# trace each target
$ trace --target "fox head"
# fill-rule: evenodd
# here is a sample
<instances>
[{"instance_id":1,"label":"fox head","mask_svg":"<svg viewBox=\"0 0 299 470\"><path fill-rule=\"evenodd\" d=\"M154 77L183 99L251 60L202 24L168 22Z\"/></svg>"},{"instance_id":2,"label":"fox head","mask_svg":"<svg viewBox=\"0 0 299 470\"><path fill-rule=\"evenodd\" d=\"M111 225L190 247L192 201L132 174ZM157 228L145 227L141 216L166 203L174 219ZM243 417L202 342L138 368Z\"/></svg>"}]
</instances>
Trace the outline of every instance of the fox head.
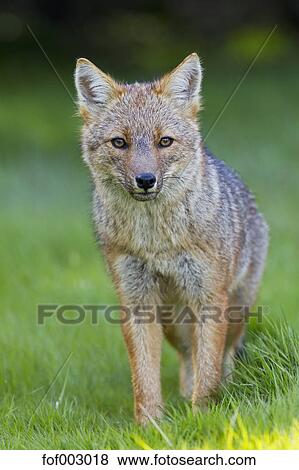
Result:
<instances>
[{"instance_id":1,"label":"fox head","mask_svg":"<svg viewBox=\"0 0 299 470\"><path fill-rule=\"evenodd\" d=\"M191 161L197 157L200 145L200 137L197 119L200 103L199 95L202 75L202 71L198 55L194 53L189 56L173 70L160 79L150 83L121 84L117 82L86 59L78 59L75 75L79 109L83 120L82 143L83 157L89 167L96 186L119 192L124 196L130 194L135 200L144 201L162 197L166 193L170 195L179 189L184 176L184 171Z\"/></svg>"}]
</instances>

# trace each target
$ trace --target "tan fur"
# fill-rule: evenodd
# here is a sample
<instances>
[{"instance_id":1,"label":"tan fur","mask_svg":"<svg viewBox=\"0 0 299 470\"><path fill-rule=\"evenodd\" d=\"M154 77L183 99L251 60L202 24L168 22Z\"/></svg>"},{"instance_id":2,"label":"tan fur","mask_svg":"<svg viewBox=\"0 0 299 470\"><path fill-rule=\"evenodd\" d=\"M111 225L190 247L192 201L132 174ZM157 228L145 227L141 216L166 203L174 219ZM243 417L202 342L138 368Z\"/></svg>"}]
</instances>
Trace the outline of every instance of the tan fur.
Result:
<instances>
[{"instance_id":1,"label":"tan fur","mask_svg":"<svg viewBox=\"0 0 299 470\"><path fill-rule=\"evenodd\" d=\"M122 304L130 308L132 315L122 326L131 366L136 418L141 423L147 422L149 416L160 419L162 411L162 398L160 380L160 358L163 333L178 352L181 364L180 383L182 395L192 398L194 411L216 393L222 378L226 378L231 374L235 352L244 333L244 318L241 311L239 325L230 324L226 314L227 307L234 305L253 305L262 273L267 249L267 227L262 216L257 210L253 196L235 173L203 147L196 115L202 104L199 95L202 71L197 54L192 54L171 72L161 79L152 83L119 84L84 58L79 60L75 75L80 110L84 121L82 132L82 145L83 157L90 170L94 185L93 212L97 236L103 248L111 274ZM137 189L135 177L143 172L155 174L156 182L154 190ZM194 316L192 323L175 322L179 307L191 307ZM138 321L138 309L153 307L155 321L144 323ZM170 320L158 313L158 307L169 304L177 306ZM162 147L159 140L165 136L174 139L170 147ZM124 139L126 145L120 149L113 145L114 138ZM206 309L216 307L218 318L208 316Z\"/></svg>"}]
</instances>

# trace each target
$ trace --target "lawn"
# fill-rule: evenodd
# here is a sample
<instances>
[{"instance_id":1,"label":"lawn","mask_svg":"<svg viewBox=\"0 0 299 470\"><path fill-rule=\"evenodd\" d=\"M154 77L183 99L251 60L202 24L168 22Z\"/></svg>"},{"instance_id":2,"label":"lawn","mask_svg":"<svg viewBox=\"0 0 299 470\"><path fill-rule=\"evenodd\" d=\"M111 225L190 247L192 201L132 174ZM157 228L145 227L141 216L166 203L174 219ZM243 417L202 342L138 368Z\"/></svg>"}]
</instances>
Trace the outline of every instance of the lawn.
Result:
<instances>
[{"instance_id":1,"label":"lawn","mask_svg":"<svg viewBox=\"0 0 299 470\"><path fill-rule=\"evenodd\" d=\"M261 326L253 323L249 330L246 356L238 365L234 380L207 412L192 416L190 405L180 398L178 391L178 366L175 352L165 343L162 365L166 415L159 429L149 425L146 430L134 424L132 417L132 394L127 356L118 325L108 324L101 316L97 325L92 325L89 314L80 325L63 325L53 316L42 325L37 324L37 305L45 303L58 304L112 304L116 302L115 292L95 243L90 218L90 194L88 174L80 160L78 129L79 123L75 117L73 104L50 69L45 69L41 77L33 69L21 87L16 76L8 81L4 73L1 78L2 90L6 79L5 94L1 99L0 120L1 146L0 183L1 229L0 262L1 323L0 327L1 367L0 448L52 448L59 449L82 448L229 448L258 449L299 448L299 352L298 343L299 327L298 202L299 198L298 67L289 63L281 65L257 65L251 72L210 135L207 142L212 151L235 167L254 191L270 225L271 241L268 263L258 302L267 306L268 313ZM207 69L204 88L205 108L201 118L205 134L241 76L244 67L212 63ZM71 68L65 74L70 84Z\"/></svg>"}]
</instances>

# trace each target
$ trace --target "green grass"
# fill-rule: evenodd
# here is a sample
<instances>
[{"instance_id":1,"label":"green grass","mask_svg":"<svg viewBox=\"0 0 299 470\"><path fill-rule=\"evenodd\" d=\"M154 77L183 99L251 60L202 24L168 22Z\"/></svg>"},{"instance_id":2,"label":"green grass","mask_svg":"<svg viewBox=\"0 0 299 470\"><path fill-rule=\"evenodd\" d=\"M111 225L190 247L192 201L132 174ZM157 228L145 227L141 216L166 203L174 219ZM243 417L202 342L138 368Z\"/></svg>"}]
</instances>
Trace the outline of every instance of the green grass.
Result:
<instances>
[{"instance_id":1,"label":"green grass","mask_svg":"<svg viewBox=\"0 0 299 470\"><path fill-rule=\"evenodd\" d=\"M160 427L171 442L171 447L155 427L142 428L135 425L132 418L132 396L127 356L118 325L110 325L101 318L98 325L92 325L88 315L82 324L74 326L61 325L54 317L47 319L44 326L37 325L37 305L41 303L113 304L117 299L94 240L90 218L88 173L80 162L76 119L72 117L75 110L54 76L50 75L41 85L36 78L19 88L12 81L6 91L0 112L2 154L0 169L1 241L0 245L1 345L1 367L0 448L203 448L299 448L299 360L298 343L299 267L297 262L299 230L298 209L298 146L299 142L297 105L299 92L297 85L298 68L287 64L283 67L255 67L209 138L209 145L214 152L236 167L255 192L271 228L271 244L268 263L259 302L268 306L268 321L250 328L246 359L238 364L234 380L207 412L193 416L189 405L180 398L178 391L178 364L174 351L166 344L163 353L163 390L166 403L166 416ZM202 116L204 134L243 72L238 68L224 74L213 64L208 68L204 92L206 110Z\"/></svg>"}]
</instances>

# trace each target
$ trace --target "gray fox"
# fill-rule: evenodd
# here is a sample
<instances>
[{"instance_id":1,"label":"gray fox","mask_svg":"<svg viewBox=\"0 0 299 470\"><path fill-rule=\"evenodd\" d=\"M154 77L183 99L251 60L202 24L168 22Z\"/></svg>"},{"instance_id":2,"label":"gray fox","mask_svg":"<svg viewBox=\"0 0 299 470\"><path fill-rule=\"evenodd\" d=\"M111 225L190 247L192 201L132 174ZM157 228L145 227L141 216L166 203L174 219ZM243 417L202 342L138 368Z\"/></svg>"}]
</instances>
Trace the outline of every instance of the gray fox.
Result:
<instances>
[{"instance_id":1,"label":"gray fox","mask_svg":"<svg viewBox=\"0 0 299 470\"><path fill-rule=\"evenodd\" d=\"M202 70L198 55L194 52L168 74L150 83L121 84L117 82L86 59L78 59L75 74L79 110L83 119L82 138L83 158L89 168L94 185L93 198L93 214L96 231L122 304L127 310L123 314L122 329L131 367L136 420L143 424L152 418L161 418L163 411L160 377L160 359L163 333L177 351L180 362L180 386L182 395L192 400L193 409L204 406L215 393L221 383L233 370L234 357L243 339L245 327L244 307L254 303L264 267L268 243L268 230L265 220L257 209L254 197L236 173L222 161L217 159L203 146L198 121L201 100L200 93ZM188 307L193 314L192 321L176 321L179 306ZM154 307L155 315L151 321L141 321L140 313L150 307ZM176 305L174 312L165 316L165 305ZM243 308L233 310L233 318L228 314L235 305Z\"/></svg>"}]
</instances>

